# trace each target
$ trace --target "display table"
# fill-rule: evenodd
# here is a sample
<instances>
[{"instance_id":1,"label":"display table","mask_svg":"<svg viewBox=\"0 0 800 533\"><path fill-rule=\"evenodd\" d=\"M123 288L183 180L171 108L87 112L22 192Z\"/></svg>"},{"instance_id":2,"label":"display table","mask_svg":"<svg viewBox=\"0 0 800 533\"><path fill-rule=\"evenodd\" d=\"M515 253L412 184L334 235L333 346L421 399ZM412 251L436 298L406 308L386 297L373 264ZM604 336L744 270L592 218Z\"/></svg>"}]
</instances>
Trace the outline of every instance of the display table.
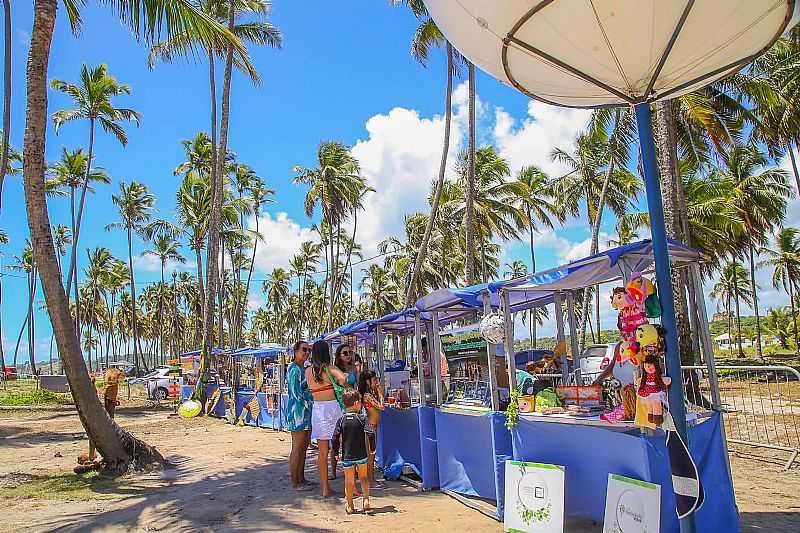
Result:
<instances>
[{"instance_id":1,"label":"display table","mask_svg":"<svg viewBox=\"0 0 800 533\"><path fill-rule=\"evenodd\" d=\"M256 394L260 406L260 410L257 422L252 418L249 412L246 414L244 422L247 425L275 429L284 429L286 425L285 415L284 414L288 397L284 394L281 399L280 406L274 405L270 407L266 392ZM244 409L244 404L253 401L254 393L251 391L238 391L236 395L236 413L237 421Z\"/></svg>"},{"instance_id":2,"label":"display table","mask_svg":"<svg viewBox=\"0 0 800 533\"><path fill-rule=\"evenodd\" d=\"M228 393L222 393L220 398L213 413L210 413L225 419L226 414L225 405L225 395ZM195 386L190 385L181 385L181 400L184 401L188 400L194 393ZM207 384L206 397L207 398L211 396L217 388L217 384Z\"/></svg>"},{"instance_id":3,"label":"display table","mask_svg":"<svg viewBox=\"0 0 800 533\"><path fill-rule=\"evenodd\" d=\"M568 517L586 518L602 523L604 518L606 489L608 474L613 473L655 483L661 485L661 532L678 532L679 528L664 433L660 431L654 436L645 436L637 429L532 420L520 417L518 425L511 431L513 446L513 459L565 466L565 512ZM739 526L733 491L728 474L720 424L720 415L715 412L712 416L689 427L689 450L697 466L700 478L705 488L705 503L696 514L697 531L739 531Z\"/></svg>"}]
</instances>

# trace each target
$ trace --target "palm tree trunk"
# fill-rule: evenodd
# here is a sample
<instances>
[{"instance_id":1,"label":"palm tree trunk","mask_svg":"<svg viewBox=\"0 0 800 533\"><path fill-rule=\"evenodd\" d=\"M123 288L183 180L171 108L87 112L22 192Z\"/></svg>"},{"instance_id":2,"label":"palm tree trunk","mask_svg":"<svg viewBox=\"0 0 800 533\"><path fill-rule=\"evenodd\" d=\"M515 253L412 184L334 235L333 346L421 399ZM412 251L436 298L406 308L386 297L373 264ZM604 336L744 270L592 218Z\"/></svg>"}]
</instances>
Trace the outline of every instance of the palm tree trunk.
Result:
<instances>
[{"instance_id":1,"label":"palm tree trunk","mask_svg":"<svg viewBox=\"0 0 800 533\"><path fill-rule=\"evenodd\" d=\"M134 365L138 376L140 363L139 359L137 307L136 298L135 280L134 271L132 263L132 231L130 226L128 224L127 229L128 255L129 254L128 260L130 275L130 292L132 303L131 320L133 343Z\"/></svg>"},{"instance_id":2,"label":"palm tree trunk","mask_svg":"<svg viewBox=\"0 0 800 533\"><path fill-rule=\"evenodd\" d=\"M88 375L81 353L80 344L72 323L68 303L58 268L45 196L44 182L45 162L45 144L47 117L47 74L50 50L57 9L57 0L35 0L33 26L27 66L27 101L24 143L24 173L25 199L34 254L42 281L46 305L56 337L58 349L82 425L104 459L107 473L122 474L132 461L141 466L158 461L163 464L164 460L156 450L118 427L107 414Z\"/></svg>"},{"instance_id":3,"label":"palm tree trunk","mask_svg":"<svg viewBox=\"0 0 800 533\"><path fill-rule=\"evenodd\" d=\"M70 203L71 225L71 230L73 237L75 234L76 221L75 202L75 187L70 186ZM77 283L75 283L74 292L75 309L76 311L74 319L76 333L80 328L79 297ZM76 277L76 265L72 260L69 265L68 282L66 292L69 297L72 280ZM71 248L71 253L74 254L75 250Z\"/></svg>"},{"instance_id":4,"label":"palm tree trunk","mask_svg":"<svg viewBox=\"0 0 800 533\"><path fill-rule=\"evenodd\" d=\"M354 222L352 236L348 244L347 251L347 261L343 267L343 271L339 278L335 294L338 302L338 297L341 291L344 281L344 277L346 276L347 272L351 265L352 252L355 241L358 223L357 211L354 210L353 214L354 218ZM351 277L351 285L352 283L352 275ZM333 305L335 305L336 301L335 300Z\"/></svg>"},{"instance_id":5,"label":"palm tree trunk","mask_svg":"<svg viewBox=\"0 0 800 533\"><path fill-rule=\"evenodd\" d=\"M32 305L33 297L31 290L31 283L30 274L29 272L27 281L28 285L29 296L28 309L27 307L25 318L21 327L16 343L14 353L13 362L13 366L17 366L17 360L18 352L22 337L23 333L25 333L28 322L30 318L30 309Z\"/></svg>"},{"instance_id":6,"label":"palm tree trunk","mask_svg":"<svg viewBox=\"0 0 800 533\"><path fill-rule=\"evenodd\" d=\"M528 207L527 212L527 218L529 222L529 239L531 262L531 269L530 274L536 273L536 264L534 242L534 228L530 209ZM531 309L529 313L529 321L530 319L529 329L531 341L531 348L536 350L536 330L537 326L536 321L536 314L534 309Z\"/></svg>"},{"instance_id":7,"label":"palm tree trunk","mask_svg":"<svg viewBox=\"0 0 800 533\"><path fill-rule=\"evenodd\" d=\"M754 259L755 253L753 244L751 240L748 247L750 267L750 281L752 286L753 300L753 310L755 314L756 322L756 354L759 362L765 362L762 350L762 341L760 319L760 315L758 305L758 290L755 278L755 271L756 265Z\"/></svg>"},{"instance_id":8,"label":"palm tree trunk","mask_svg":"<svg viewBox=\"0 0 800 533\"><path fill-rule=\"evenodd\" d=\"M742 337L740 315L740 306L739 295L738 278L736 270L737 266L735 259L732 261L733 267L733 283L736 319L737 335L738 358L744 358L745 356L742 346Z\"/></svg>"},{"instance_id":9,"label":"palm tree trunk","mask_svg":"<svg viewBox=\"0 0 800 533\"><path fill-rule=\"evenodd\" d=\"M77 285L77 260L78 244L81 225L90 175L93 155L93 150L95 119L90 117L90 126L88 152L88 156L85 176L81 188L81 193L78 208L77 216L73 230L73 238L70 265L71 263L71 270L67 285L67 293L74 280L75 286L76 308L76 316L80 317L80 307L78 302Z\"/></svg>"},{"instance_id":10,"label":"palm tree trunk","mask_svg":"<svg viewBox=\"0 0 800 533\"><path fill-rule=\"evenodd\" d=\"M162 259L161 264L161 284L159 288L158 326L159 330L158 343L158 350L163 360L164 355L163 342L163 293L165 286L164 275L165 259Z\"/></svg>"},{"instance_id":11,"label":"palm tree trunk","mask_svg":"<svg viewBox=\"0 0 800 533\"><path fill-rule=\"evenodd\" d=\"M414 288L420 273L424 257L427 251L434 224L436 219L446 172L447 160L449 149L452 113L453 53L452 46L448 40L447 45L447 80L445 104L445 116L443 146L438 177L436 183L431 210L426 226L422 241L416 255L409 284L406 290L405 300L406 306L410 306L414 300L415 292Z\"/></svg>"},{"instance_id":12,"label":"palm tree trunk","mask_svg":"<svg viewBox=\"0 0 800 533\"><path fill-rule=\"evenodd\" d=\"M2 209L2 193L4 180L7 173L10 147L11 97L12 86L11 81L12 49L12 44L11 40L12 32L12 24L10 0L3 0L4 16L4 97L2 127L3 131L2 138L2 155L0 158L0 209ZM0 359L2 359L2 354L0 354Z\"/></svg>"},{"instance_id":13,"label":"palm tree trunk","mask_svg":"<svg viewBox=\"0 0 800 533\"><path fill-rule=\"evenodd\" d=\"M798 172L798 168L795 157L794 152L794 148L793 144L788 145L788 150L795 180L796 184L797 192L798 197L800 197L800 173Z\"/></svg>"},{"instance_id":14,"label":"palm tree trunk","mask_svg":"<svg viewBox=\"0 0 800 533\"><path fill-rule=\"evenodd\" d=\"M2 341L3 337L2 328L2 276L0 276L0 371L2 371L2 379L5 383L6 368L3 345Z\"/></svg>"},{"instance_id":15,"label":"palm tree trunk","mask_svg":"<svg viewBox=\"0 0 800 533\"><path fill-rule=\"evenodd\" d=\"M224 323L224 291L225 255L225 241L223 237L220 241L220 250L221 266L219 274L219 282L217 295L218 297L218 337L219 341L218 342L220 346L225 346Z\"/></svg>"},{"instance_id":16,"label":"palm tree trunk","mask_svg":"<svg viewBox=\"0 0 800 533\"><path fill-rule=\"evenodd\" d=\"M466 256L465 274L467 286L474 284L474 267L472 251L474 247L474 206L475 184L475 154L476 150L475 127L475 72L473 63L468 62L468 85L469 93L468 102L469 124L468 149L468 171L465 195L465 206Z\"/></svg>"},{"instance_id":17,"label":"palm tree trunk","mask_svg":"<svg viewBox=\"0 0 800 533\"><path fill-rule=\"evenodd\" d=\"M204 405L206 396L206 388L209 378L215 341L214 330L215 300L219 275L218 261L221 223L220 217L224 190L224 167L227 150L227 141L230 111L230 95L233 59L233 48L227 48L223 87L219 144L214 163L216 167L216 175L212 174L211 186L212 194L212 208L208 228L207 268L206 277L206 294L204 312L203 340L198 383L195 389L194 398ZM228 9L228 30L234 32L235 2L230 2Z\"/></svg>"},{"instance_id":18,"label":"palm tree trunk","mask_svg":"<svg viewBox=\"0 0 800 533\"><path fill-rule=\"evenodd\" d=\"M50 375L54 375L53 358L53 349L54 335L51 335L49 350L49 369Z\"/></svg>"},{"instance_id":19,"label":"palm tree trunk","mask_svg":"<svg viewBox=\"0 0 800 533\"><path fill-rule=\"evenodd\" d=\"M793 276L789 273L788 279L790 302L792 316L793 320L794 332L795 343L797 352L800 353L800 336L798 332L797 319L797 314L795 306L794 289L793 284L794 286Z\"/></svg>"},{"instance_id":20,"label":"palm tree trunk","mask_svg":"<svg viewBox=\"0 0 800 533\"><path fill-rule=\"evenodd\" d=\"M237 317L237 343L241 343L243 336L244 319L248 304L249 298L249 293L259 238L259 227L260 205L256 205L255 218L255 235L252 255L249 267L244 296L244 300L241 305L241 309ZM301 301L301 308L305 306Z\"/></svg>"},{"instance_id":21,"label":"palm tree trunk","mask_svg":"<svg viewBox=\"0 0 800 533\"><path fill-rule=\"evenodd\" d=\"M37 375L35 360L35 327L34 304L35 296L37 285L36 269L34 268L31 274L31 296L29 305L28 336L28 349L31 372L33 375Z\"/></svg>"}]
</instances>

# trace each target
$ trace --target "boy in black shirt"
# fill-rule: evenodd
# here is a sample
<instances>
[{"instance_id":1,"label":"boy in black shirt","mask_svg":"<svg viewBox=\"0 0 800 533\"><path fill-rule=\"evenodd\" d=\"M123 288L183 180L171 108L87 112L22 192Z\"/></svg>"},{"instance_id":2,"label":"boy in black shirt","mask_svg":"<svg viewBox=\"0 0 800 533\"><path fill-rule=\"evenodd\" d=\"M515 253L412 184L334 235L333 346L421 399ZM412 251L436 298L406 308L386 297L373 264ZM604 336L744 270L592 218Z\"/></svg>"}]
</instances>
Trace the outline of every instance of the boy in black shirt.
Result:
<instances>
[{"instance_id":1,"label":"boy in black shirt","mask_svg":"<svg viewBox=\"0 0 800 533\"><path fill-rule=\"evenodd\" d=\"M339 453L340 441L342 446L341 464L345 473L346 513L350 514L354 512L353 497L355 489L355 470L357 469L363 495L363 511L370 511L369 494L369 482L367 478L367 462L368 454L365 435L369 438L370 449L375 449L375 435L371 427L368 423L366 415L361 413L361 398L357 390L347 389L343 395L346 412L338 419L333 436L333 454L338 457Z\"/></svg>"}]
</instances>

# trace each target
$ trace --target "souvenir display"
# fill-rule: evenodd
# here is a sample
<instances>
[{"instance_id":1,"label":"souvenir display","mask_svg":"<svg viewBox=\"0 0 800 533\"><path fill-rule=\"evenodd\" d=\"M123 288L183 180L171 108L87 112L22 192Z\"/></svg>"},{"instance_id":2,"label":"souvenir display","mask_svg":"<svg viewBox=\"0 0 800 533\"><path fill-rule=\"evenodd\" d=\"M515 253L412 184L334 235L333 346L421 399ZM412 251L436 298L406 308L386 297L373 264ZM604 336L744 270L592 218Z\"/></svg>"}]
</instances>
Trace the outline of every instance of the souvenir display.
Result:
<instances>
[{"instance_id":1,"label":"souvenir display","mask_svg":"<svg viewBox=\"0 0 800 533\"><path fill-rule=\"evenodd\" d=\"M491 393L487 352L488 343L501 342L494 334L503 329L493 329L492 315L488 315L479 323L441 333L441 346L445 356L444 361L448 365L449 387L444 404L472 409L488 409L491 405ZM504 359L497 357L496 372L497 377L505 376ZM502 315L495 315L502 319Z\"/></svg>"}]
</instances>

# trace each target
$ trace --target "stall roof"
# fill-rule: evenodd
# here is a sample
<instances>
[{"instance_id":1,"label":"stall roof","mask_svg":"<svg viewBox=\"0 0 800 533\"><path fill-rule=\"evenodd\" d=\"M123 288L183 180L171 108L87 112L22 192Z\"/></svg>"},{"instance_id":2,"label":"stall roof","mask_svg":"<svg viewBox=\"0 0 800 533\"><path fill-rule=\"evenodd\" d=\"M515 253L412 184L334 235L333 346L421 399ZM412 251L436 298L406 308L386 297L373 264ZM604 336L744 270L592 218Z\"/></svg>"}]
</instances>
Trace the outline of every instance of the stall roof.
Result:
<instances>
[{"instance_id":1,"label":"stall roof","mask_svg":"<svg viewBox=\"0 0 800 533\"><path fill-rule=\"evenodd\" d=\"M413 331L414 327L414 314L419 311L413 307L405 310L388 314L375 320L368 321L370 331L374 331L376 326L381 325L384 331L389 331L394 333L403 334ZM446 325L473 312L473 308L461 308L463 309L447 310L439 313L438 318L441 326ZM431 321L433 317L431 312L421 312L420 316L423 321Z\"/></svg>"},{"instance_id":2,"label":"stall roof","mask_svg":"<svg viewBox=\"0 0 800 533\"><path fill-rule=\"evenodd\" d=\"M653 243L648 239L610 249L550 270L513 280L498 281L490 284L490 289L494 291L505 290L513 297L515 292L530 293L534 292L551 293L557 290L576 289L623 279L623 266L630 271L645 271L653 265ZM700 252L674 240L668 240L668 253L673 264L684 264L702 261L703 257ZM538 305L528 305L533 308Z\"/></svg>"},{"instance_id":3,"label":"stall roof","mask_svg":"<svg viewBox=\"0 0 800 533\"><path fill-rule=\"evenodd\" d=\"M286 353L288 349L287 347L275 344L262 347L246 347L235 350L230 354L235 357L246 356L250 356L260 358L273 358L281 354Z\"/></svg>"},{"instance_id":4,"label":"stall roof","mask_svg":"<svg viewBox=\"0 0 800 533\"><path fill-rule=\"evenodd\" d=\"M179 357L184 357L200 355L202 350L196 350L190 351L179 354ZM212 348L212 353L216 355L226 352L228 350L218 347Z\"/></svg>"}]
</instances>

